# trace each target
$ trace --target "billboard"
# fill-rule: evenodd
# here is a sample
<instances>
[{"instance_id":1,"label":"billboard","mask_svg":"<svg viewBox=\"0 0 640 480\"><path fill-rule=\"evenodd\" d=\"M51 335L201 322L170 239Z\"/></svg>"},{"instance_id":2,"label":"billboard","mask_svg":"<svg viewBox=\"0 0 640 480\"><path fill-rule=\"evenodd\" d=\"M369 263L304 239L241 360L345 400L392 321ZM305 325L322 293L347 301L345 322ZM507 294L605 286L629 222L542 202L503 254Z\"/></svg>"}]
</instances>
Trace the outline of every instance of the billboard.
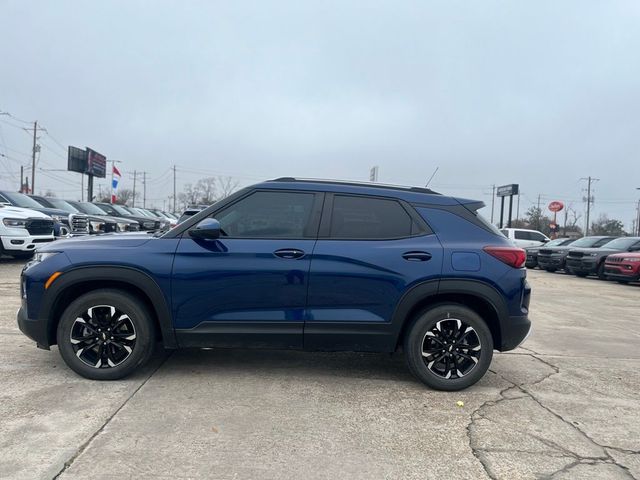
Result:
<instances>
[{"instance_id":1,"label":"billboard","mask_svg":"<svg viewBox=\"0 0 640 480\"><path fill-rule=\"evenodd\" d=\"M496 193L498 197L503 197L507 196L518 195L519 191L519 185L517 184L508 184L510 185L505 185L497 187L497 193Z\"/></svg>"},{"instance_id":2,"label":"billboard","mask_svg":"<svg viewBox=\"0 0 640 480\"><path fill-rule=\"evenodd\" d=\"M86 173L87 165L87 151L69 145L68 150L68 170L81 173Z\"/></svg>"},{"instance_id":3,"label":"billboard","mask_svg":"<svg viewBox=\"0 0 640 480\"><path fill-rule=\"evenodd\" d=\"M107 161L105 156L89 148L83 150L69 145L68 150L68 170L83 173L97 177L104 178L106 175L106 165Z\"/></svg>"},{"instance_id":4,"label":"billboard","mask_svg":"<svg viewBox=\"0 0 640 480\"><path fill-rule=\"evenodd\" d=\"M87 147L86 149L87 153L87 169L86 173L93 176L103 178L106 176L106 163L107 161L105 156Z\"/></svg>"}]
</instances>

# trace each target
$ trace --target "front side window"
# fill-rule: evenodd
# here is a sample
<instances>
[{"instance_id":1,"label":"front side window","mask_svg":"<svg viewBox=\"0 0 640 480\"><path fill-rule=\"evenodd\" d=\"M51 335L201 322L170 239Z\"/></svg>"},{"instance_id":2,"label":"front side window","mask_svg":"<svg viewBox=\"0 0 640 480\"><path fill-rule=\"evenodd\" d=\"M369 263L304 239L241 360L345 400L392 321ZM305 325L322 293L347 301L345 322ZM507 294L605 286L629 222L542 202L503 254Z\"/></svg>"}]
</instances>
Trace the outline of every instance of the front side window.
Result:
<instances>
[{"instance_id":1,"label":"front side window","mask_svg":"<svg viewBox=\"0 0 640 480\"><path fill-rule=\"evenodd\" d=\"M315 193L279 192L273 192L256 192L215 213L213 217L219 221L224 234L230 237L251 238L300 238L311 237L315 238L316 234L311 225L312 212Z\"/></svg>"},{"instance_id":2,"label":"front side window","mask_svg":"<svg viewBox=\"0 0 640 480\"><path fill-rule=\"evenodd\" d=\"M421 228L410 216L400 203L394 200L365 197L336 195L334 196L329 237L337 239L382 239L403 238L422 233Z\"/></svg>"}]
</instances>

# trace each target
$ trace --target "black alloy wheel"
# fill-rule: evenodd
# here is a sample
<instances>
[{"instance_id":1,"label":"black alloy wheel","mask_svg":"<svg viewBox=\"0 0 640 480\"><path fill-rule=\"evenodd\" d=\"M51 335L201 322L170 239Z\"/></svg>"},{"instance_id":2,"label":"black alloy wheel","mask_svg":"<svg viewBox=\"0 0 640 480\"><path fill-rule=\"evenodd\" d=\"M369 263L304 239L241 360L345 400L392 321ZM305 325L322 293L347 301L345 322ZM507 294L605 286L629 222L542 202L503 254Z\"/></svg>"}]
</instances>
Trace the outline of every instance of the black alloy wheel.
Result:
<instances>
[{"instance_id":1,"label":"black alloy wheel","mask_svg":"<svg viewBox=\"0 0 640 480\"><path fill-rule=\"evenodd\" d=\"M111 380L123 378L148 361L153 353L155 342L155 331L153 318L145 304L134 296L123 291L112 289L105 289L90 292L81 296L72 302L63 313L57 328L57 341L61 356L67 365L77 373L87 378L102 380Z\"/></svg>"},{"instance_id":2,"label":"black alloy wheel","mask_svg":"<svg viewBox=\"0 0 640 480\"><path fill-rule=\"evenodd\" d=\"M438 304L420 312L415 318L404 339L404 353L407 366L416 377L428 386L435 389L451 391L464 389L474 384L483 377L490 365L493 353L493 338L487 324L474 310L459 304Z\"/></svg>"}]
</instances>

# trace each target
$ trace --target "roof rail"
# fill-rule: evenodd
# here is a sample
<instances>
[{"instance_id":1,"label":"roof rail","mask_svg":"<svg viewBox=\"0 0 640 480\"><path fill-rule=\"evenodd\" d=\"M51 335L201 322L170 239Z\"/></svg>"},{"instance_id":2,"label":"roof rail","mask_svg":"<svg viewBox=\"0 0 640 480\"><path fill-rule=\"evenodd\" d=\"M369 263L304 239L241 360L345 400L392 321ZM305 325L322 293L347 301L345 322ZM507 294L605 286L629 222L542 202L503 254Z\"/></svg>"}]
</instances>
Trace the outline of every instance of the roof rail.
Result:
<instances>
[{"instance_id":1,"label":"roof rail","mask_svg":"<svg viewBox=\"0 0 640 480\"><path fill-rule=\"evenodd\" d=\"M410 191L429 194L440 195L440 193L424 187L407 186L388 184L377 183L373 182L336 180L322 179L303 178L289 177L281 177L268 181L275 182L297 182L314 183L340 185L358 186L388 189Z\"/></svg>"}]
</instances>

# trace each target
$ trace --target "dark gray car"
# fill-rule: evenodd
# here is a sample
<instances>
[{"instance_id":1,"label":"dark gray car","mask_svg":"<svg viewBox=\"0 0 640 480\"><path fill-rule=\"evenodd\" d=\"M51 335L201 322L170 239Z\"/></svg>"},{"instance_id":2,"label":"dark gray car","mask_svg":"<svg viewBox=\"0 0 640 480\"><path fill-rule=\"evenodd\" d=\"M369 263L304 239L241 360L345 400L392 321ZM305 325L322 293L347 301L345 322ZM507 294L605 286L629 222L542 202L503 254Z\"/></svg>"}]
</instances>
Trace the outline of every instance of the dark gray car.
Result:
<instances>
[{"instance_id":1,"label":"dark gray car","mask_svg":"<svg viewBox=\"0 0 640 480\"><path fill-rule=\"evenodd\" d=\"M565 268L565 264L566 258L571 248L598 248L616 238L615 236L591 236L584 237L574 241L570 245L549 247L545 246L540 247L537 257L537 261L539 268L552 272Z\"/></svg>"},{"instance_id":2,"label":"dark gray car","mask_svg":"<svg viewBox=\"0 0 640 480\"><path fill-rule=\"evenodd\" d=\"M566 268L572 273L581 277L585 277L591 274L596 275L601 279L606 279L604 268L605 260L607 256L615 253L634 252L640 251L640 237L620 237L609 242L599 248L570 248L566 260Z\"/></svg>"},{"instance_id":3,"label":"dark gray car","mask_svg":"<svg viewBox=\"0 0 640 480\"><path fill-rule=\"evenodd\" d=\"M525 266L532 269L538 266L538 257L539 251L543 248L547 249L550 247L557 247L566 246L576 241L575 239L567 238L557 238L559 239L554 239L541 246L534 246L525 248L526 254L526 261Z\"/></svg>"}]
</instances>

